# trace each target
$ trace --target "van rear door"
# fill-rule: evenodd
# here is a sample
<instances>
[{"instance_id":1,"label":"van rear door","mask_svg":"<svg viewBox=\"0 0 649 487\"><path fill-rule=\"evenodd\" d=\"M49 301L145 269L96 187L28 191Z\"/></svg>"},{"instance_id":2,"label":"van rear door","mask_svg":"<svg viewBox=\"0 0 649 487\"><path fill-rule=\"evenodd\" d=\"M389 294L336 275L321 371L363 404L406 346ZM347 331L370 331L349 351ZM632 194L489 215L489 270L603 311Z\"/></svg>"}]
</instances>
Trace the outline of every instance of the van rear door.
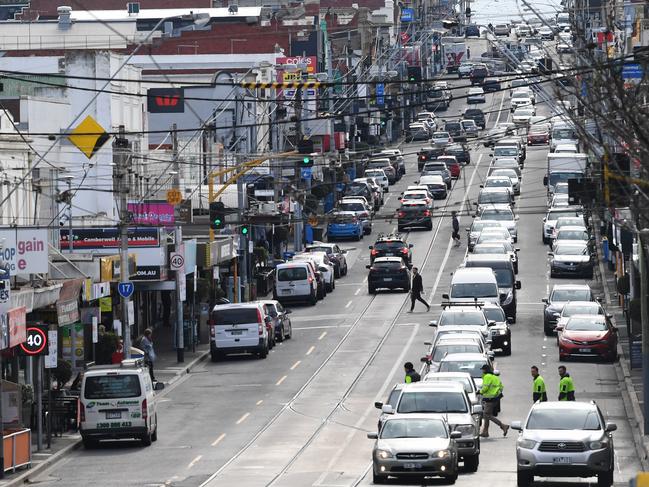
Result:
<instances>
[{"instance_id":1,"label":"van rear door","mask_svg":"<svg viewBox=\"0 0 649 487\"><path fill-rule=\"evenodd\" d=\"M215 309L213 313L213 320L215 328L215 343L217 348L255 347L259 345L260 334L259 331L260 324L265 327L260 310L255 306L246 306L244 307L230 307L222 309Z\"/></svg>"},{"instance_id":2,"label":"van rear door","mask_svg":"<svg viewBox=\"0 0 649 487\"><path fill-rule=\"evenodd\" d=\"M302 264L294 264L278 267L276 281L277 296L281 299L283 297L306 296L311 295L311 286L308 263Z\"/></svg>"},{"instance_id":3,"label":"van rear door","mask_svg":"<svg viewBox=\"0 0 649 487\"><path fill-rule=\"evenodd\" d=\"M145 426L142 418L141 403L144 398L143 388L138 373L107 372L100 375L87 374L81 396L81 401L84 407L85 419L81 428L88 430L92 429L105 430L109 436L111 431L122 428L141 427Z\"/></svg>"}]
</instances>

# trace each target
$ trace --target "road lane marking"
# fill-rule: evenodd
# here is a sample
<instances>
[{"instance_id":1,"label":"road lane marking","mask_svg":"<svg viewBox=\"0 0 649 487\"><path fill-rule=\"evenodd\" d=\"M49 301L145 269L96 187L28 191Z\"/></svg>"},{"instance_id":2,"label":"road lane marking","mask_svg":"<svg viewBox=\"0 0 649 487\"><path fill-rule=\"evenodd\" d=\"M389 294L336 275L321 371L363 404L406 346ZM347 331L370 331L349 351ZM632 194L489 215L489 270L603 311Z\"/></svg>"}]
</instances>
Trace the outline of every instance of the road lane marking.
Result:
<instances>
[{"instance_id":1,"label":"road lane marking","mask_svg":"<svg viewBox=\"0 0 649 487\"><path fill-rule=\"evenodd\" d=\"M278 386L282 384L287 377L287 375L282 376L278 381L277 380L276 386Z\"/></svg>"},{"instance_id":2,"label":"road lane marking","mask_svg":"<svg viewBox=\"0 0 649 487\"><path fill-rule=\"evenodd\" d=\"M218 445L226 436L226 435L227 434L223 433L210 445L213 446L213 447Z\"/></svg>"},{"instance_id":3,"label":"road lane marking","mask_svg":"<svg viewBox=\"0 0 649 487\"><path fill-rule=\"evenodd\" d=\"M361 292L361 288L358 288L355 292L354 294L357 295Z\"/></svg>"},{"instance_id":4,"label":"road lane marking","mask_svg":"<svg viewBox=\"0 0 649 487\"><path fill-rule=\"evenodd\" d=\"M318 338L319 341L323 339L327 334L326 330L325 332L322 333Z\"/></svg>"},{"instance_id":5,"label":"road lane marking","mask_svg":"<svg viewBox=\"0 0 649 487\"><path fill-rule=\"evenodd\" d=\"M345 306L345 308L349 308L352 304L353 302L351 299Z\"/></svg>"},{"instance_id":6,"label":"road lane marking","mask_svg":"<svg viewBox=\"0 0 649 487\"><path fill-rule=\"evenodd\" d=\"M198 462L201 460L202 456L203 455L198 455L188 464L187 468L190 469Z\"/></svg>"},{"instance_id":7,"label":"road lane marking","mask_svg":"<svg viewBox=\"0 0 649 487\"><path fill-rule=\"evenodd\" d=\"M348 328L352 326L350 325L322 325L324 326L303 327L292 327L292 331L299 330L318 330L322 329L341 328Z\"/></svg>"},{"instance_id":8,"label":"road lane marking","mask_svg":"<svg viewBox=\"0 0 649 487\"><path fill-rule=\"evenodd\" d=\"M258 400L260 401L257 401L256 405L258 406L262 404L263 402L263 400Z\"/></svg>"},{"instance_id":9,"label":"road lane marking","mask_svg":"<svg viewBox=\"0 0 649 487\"><path fill-rule=\"evenodd\" d=\"M236 425L238 425L245 421L250 415L250 413L248 412L243 415L236 421Z\"/></svg>"},{"instance_id":10,"label":"road lane marking","mask_svg":"<svg viewBox=\"0 0 649 487\"><path fill-rule=\"evenodd\" d=\"M366 276L363 281L363 283L367 283L368 278Z\"/></svg>"},{"instance_id":11,"label":"road lane marking","mask_svg":"<svg viewBox=\"0 0 649 487\"><path fill-rule=\"evenodd\" d=\"M301 362L300 360L296 361L290 368L290 370L293 370L298 367Z\"/></svg>"},{"instance_id":12,"label":"road lane marking","mask_svg":"<svg viewBox=\"0 0 649 487\"><path fill-rule=\"evenodd\" d=\"M315 346L311 346L306 353L307 356L311 354L315 349Z\"/></svg>"}]
</instances>

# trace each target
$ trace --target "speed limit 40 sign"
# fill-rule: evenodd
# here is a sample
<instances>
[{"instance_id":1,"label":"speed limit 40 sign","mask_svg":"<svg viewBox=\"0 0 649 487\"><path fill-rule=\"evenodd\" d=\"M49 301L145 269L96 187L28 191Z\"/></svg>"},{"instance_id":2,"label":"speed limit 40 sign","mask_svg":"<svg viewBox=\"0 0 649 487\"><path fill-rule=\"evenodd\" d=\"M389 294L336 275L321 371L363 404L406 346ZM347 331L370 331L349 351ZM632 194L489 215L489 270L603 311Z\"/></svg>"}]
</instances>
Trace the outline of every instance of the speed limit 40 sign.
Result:
<instances>
[{"instance_id":1,"label":"speed limit 40 sign","mask_svg":"<svg viewBox=\"0 0 649 487\"><path fill-rule=\"evenodd\" d=\"M47 331L39 327L31 326L27 328L27 340L19 345L21 350L25 355L31 356L46 355L48 352L48 336Z\"/></svg>"}]
</instances>

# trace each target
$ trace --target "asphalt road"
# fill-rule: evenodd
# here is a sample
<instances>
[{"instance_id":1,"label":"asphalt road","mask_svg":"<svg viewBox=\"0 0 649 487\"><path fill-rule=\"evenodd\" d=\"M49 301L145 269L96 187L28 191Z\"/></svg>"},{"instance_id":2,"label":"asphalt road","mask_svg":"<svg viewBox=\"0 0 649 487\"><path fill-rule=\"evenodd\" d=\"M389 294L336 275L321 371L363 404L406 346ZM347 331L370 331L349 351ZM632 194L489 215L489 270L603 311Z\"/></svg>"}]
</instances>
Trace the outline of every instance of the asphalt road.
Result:
<instances>
[{"instance_id":1,"label":"asphalt road","mask_svg":"<svg viewBox=\"0 0 649 487\"><path fill-rule=\"evenodd\" d=\"M409 232L408 241L413 244L414 265L421 268L427 297L436 305L428 314L420 303L411 315L406 293L384 291L373 297L367 294L366 277L370 246L376 233L392 231L397 223L379 217L374 225L374 233L358 243L342 243L348 252L349 274L337 282L335 291L314 307L293 307L294 338L278 345L265 361L243 356L218 363L206 362L166 391L159 404L159 441L146 449L135 442L111 442L91 451L77 450L33 480L38 486L91 486L313 486L326 487L371 485L371 443L365 433L375 430L378 413L372 403L384 399L392 385L403 380L402 364L407 360L417 363L426 350L423 342L433 337L428 322L438 316L441 294L447 291L451 274L463 260L465 247L452 248L450 217L439 217L444 209L466 210L461 218L462 227L470 225L472 207L489 164L488 149L480 146L472 151L472 163L465 167L446 202L437 202L434 230ZM518 321L513 327L513 355L496 359L505 385L502 420L524 419L531 404L530 364L538 365L548 385L550 397L556 395L558 356L555 341L543 335L541 298L547 296L555 280L548 277L547 248L541 243L541 222L546 201L543 179L547 147L529 148L521 194L516 207L519 212L520 281ZM596 400L607 418L616 422L616 485L627 485L628 479L640 469L613 364L573 363L567 365L575 382L577 400ZM481 463L477 474L461 473L457 486L515 486L515 431L504 438L495 435L482 441ZM420 144L405 144L407 175L392 189L380 216L390 216L398 206L397 195L417 178L415 153ZM510 116L505 92L487 96L488 128ZM455 99L445 116L458 116L466 106L463 101ZM541 482L554 487L582 484L594 479Z\"/></svg>"}]
</instances>

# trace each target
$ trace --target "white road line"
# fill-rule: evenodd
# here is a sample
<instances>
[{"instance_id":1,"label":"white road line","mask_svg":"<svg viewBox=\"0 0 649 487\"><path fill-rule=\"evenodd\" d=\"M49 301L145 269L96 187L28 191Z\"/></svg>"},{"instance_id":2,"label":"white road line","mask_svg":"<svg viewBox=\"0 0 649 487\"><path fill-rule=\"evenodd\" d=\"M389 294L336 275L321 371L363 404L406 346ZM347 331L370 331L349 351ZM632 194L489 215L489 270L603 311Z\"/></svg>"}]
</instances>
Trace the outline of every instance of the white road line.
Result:
<instances>
[{"instance_id":1,"label":"white road line","mask_svg":"<svg viewBox=\"0 0 649 487\"><path fill-rule=\"evenodd\" d=\"M384 205L390 200L391 196L392 195L388 196L388 197L384 199Z\"/></svg>"},{"instance_id":2,"label":"white road line","mask_svg":"<svg viewBox=\"0 0 649 487\"><path fill-rule=\"evenodd\" d=\"M323 339L327 334L326 330L325 332L322 333L318 338L319 341Z\"/></svg>"},{"instance_id":3,"label":"white road line","mask_svg":"<svg viewBox=\"0 0 649 487\"><path fill-rule=\"evenodd\" d=\"M356 296L361 292L361 288L359 288L355 291L354 295L356 295Z\"/></svg>"},{"instance_id":4,"label":"white road line","mask_svg":"<svg viewBox=\"0 0 649 487\"><path fill-rule=\"evenodd\" d=\"M297 368L301 362L300 360L296 361L290 368L290 370L295 370L295 368Z\"/></svg>"},{"instance_id":5,"label":"white road line","mask_svg":"<svg viewBox=\"0 0 649 487\"><path fill-rule=\"evenodd\" d=\"M352 304L353 302L351 299L345 306L345 308L349 308Z\"/></svg>"},{"instance_id":6,"label":"white road line","mask_svg":"<svg viewBox=\"0 0 649 487\"><path fill-rule=\"evenodd\" d=\"M213 446L213 447L218 445L226 436L226 435L227 434L223 433L210 445Z\"/></svg>"},{"instance_id":7,"label":"white road line","mask_svg":"<svg viewBox=\"0 0 649 487\"><path fill-rule=\"evenodd\" d=\"M203 455L198 455L188 464L187 468L190 469L198 462L201 460L202 456Z\"/></svg>"},{"instance_id":8,"label":"white road line","mask_svg":"<svg viewBox=\"0 0 649 487\"><path fill-rule=\"evenodd\" d=\"M363 281L363 283L367 283L368 278L366 276Z\"/></svg>"},{"instance_id":9,"label":"white road line","mask_svg":"<svg viewBox=\"0 0 649 487\"><path fill-rule=\"evenodd\" d=\"M436 277L436 279L430 294L429 293L428 301L431 302L436 292L442 276L447 262L450 255L451 249L454 244L453 240L449 237L447 248L442 262ZM478 168L481 162L482 158L484 154L480 154L477 162L468 184L468 188L470 188L477 173ZM459 213L461 214L466 202L468 195L468 189L464 195L459 209Z\"/></svg>"},{"instance_id":10,"label":"white road line","mask_svg":"<svg viewBox=\"0 0 649 487\"><path fill-rule=\"evenodd\" d=\"M277 380L276 386L278 386L282 384L285 380L287 377L287 375L282 376L278 381Z\"/></svg>"},{"instance_id":11,"label":"white road line","mask_svg":"<svg viewBox=\"0 0 649 487\"><path fill-rule=\"evenodd\" d=\"M262 404L263 402L263 400L258 400L260 401L257 401L256 405L258 406Z\"/></svg>"},{"instance_id":12,"label":"white road line","mask_svg":"<svg viewBox=\"0 0 649 487\"><path fill-rule=\"evenodd\" d=\"M236 425L238 425L245 421L250 415L250 413L248 412L243 415L236 421Z\"/></svg>"},{"instance_id":13,"label":"white road line","mask_svg":"<svg viewBox=\"0 0 649 487\"><path fill-rule=\"evenodd\" d=\"M317 330L321 329L342 328L348 328L352 325L322 325L324 326L303 327L292 327L292 331L299 330Z\"/></svg>"},{"instance_id":14,"label":"white road line","mask_svg":"<svg viewBox=\"0 0 649 487\"><path fill-rule=\"evenodd\" d=\"M307 356L311 354L315 349L315 346L311 346L306 353Z\"/></svg>"}]
</instances>

